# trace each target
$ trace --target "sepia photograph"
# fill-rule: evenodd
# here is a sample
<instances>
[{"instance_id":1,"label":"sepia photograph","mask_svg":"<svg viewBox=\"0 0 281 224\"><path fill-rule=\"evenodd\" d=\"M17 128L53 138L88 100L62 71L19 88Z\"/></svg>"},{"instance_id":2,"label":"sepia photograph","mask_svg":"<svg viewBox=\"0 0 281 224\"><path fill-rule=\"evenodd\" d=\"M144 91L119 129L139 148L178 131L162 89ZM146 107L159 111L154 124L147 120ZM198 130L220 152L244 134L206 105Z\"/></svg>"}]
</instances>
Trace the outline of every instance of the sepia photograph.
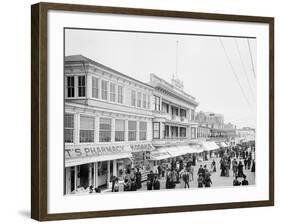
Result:
<instances>
[{"instance_id":1,"label":"sepia photograph","mask_svg":"<svg viewBox=\"0 0 281 224\"><path fill-rule=\"evenodd\" d=\"M257 64L257 38L250 36L225 36L190 33L172 33L74 28L64 28L64 167L64 195L91 195L113 193L148 191L152 194L156 191L186 191L191 190L202 191L214 188L247 188L256 184L255 174L256 170L257 86L256 82Z\"/></svg>"}]
</instances>

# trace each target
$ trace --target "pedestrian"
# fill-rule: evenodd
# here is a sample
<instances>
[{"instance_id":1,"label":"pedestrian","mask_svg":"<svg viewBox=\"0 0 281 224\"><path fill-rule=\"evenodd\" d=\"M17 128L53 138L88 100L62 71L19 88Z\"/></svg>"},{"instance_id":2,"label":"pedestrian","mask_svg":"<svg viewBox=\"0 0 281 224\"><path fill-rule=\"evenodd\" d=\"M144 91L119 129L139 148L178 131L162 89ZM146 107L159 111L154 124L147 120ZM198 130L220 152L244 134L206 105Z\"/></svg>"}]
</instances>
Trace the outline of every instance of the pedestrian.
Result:
<instances>
[{"instance_id":1,"label":"pedestrian","mask_svg":"<svg viewBox=\"0 0 281 224\"><path fill-rule=\"evenodd\" d=\"M160 190L160 182L158 177L156 175L154 178L153 189L156 190Z\"/></svg>"},{"instance_id":2,"label":"pedestrian","mask_svg":"<svg viewBox=\"0 0 281 224\"><path fill-rule=\"evenodd\" d=\"M237 175L233 181L233 186L240 186L241 184L242 183L238 180L238 176Z\"/></svg>"},{"instance_id":3,"label":"pedestrian","mask_svg":"<svg viewBox=\"0 0 281 224\"><path fill-rule=\"evenodd\" d=\"M150 180L152 179L148 179L147 182L147 190L152 190L153 184L154 183Z\"/></svg>"},{"instance_id":4,"label":"pedestrian","mask_svg":"<svg viewBox=\"0 0 281 224\"><path fill-rule=\"evenodd\" d=\"M248 166L247 167L248 162L248 158L247 156L244 160L244 166L246 170Z\"/></svg>"},{"instance_id":5,"label":"pedestrian","mask_svg":"<svg viewBox=\"0 0 281 224\"><path fill-rule=\"evenodd\" d=\"M117 181L118 183L118 178L115 176L111 176L112 188L112 192L116 191L115 190L115 185Z\"/></svg>"},{"instance_id":6,"label":"pedestrian","mask_svg":"<svg viewBox=\"0 0 281 224\"><path fill-rule=\"evenodd\" d=\"M243 178L242 184L243 186L248 185L248 180L246 180L246 175L244 175L244 180Z\"/></svg>"},{"instance_id":7,"label":"pedestrian","mask_svg":"<svg viewBox=\"0 0 281 224\"><path fill-rule=\"evenodd\" d=\"M205 175L210 171L207 169L207 165L204 165L204 170L203 177L205 180Z\"/></svg>"},{"instance_id":8,"label":"pedestrian","mask_svg":"<svg viewBox=\"0 0 281 224\"><path fill-rule=\"evenodd\" d=\"M200 172L198 179L197 180L198 184L198 188L203 188L204 180L204 179L201 173Z\"/></svg>"},{"instance_id":9,"label":"pedestrian","mask_svg":"<svg viewBox=\"0 0 281 224\"><path fill-rule=\"evenodd\" d=\"M124 191L130 191L130 184L128 179L125 179L124 182Z\"/></svg>"},{"instance_id":10,"label":"pedestrian","mask_svg":"<svg viewBox=\"0 0 281 224\"><path fill-rule=\"evenodd\" d=\"M187 185L189 189L190 188L189 184L190 178L189 179L190 175L187 169L184 169L183 173L182 174L182 178L184 183L184 187L185 189Z\"/></svg>"},{"instance_id":11,"label":"pedestrian","mask_svg":"<svg viewBox=\"0 0 281 224\"><path fill-rule=\"evenodd\" d=\"M244 177L243 169L243 165L241 161L239 161L238 168L238 177Z\"/></svg>"},{"instance_id":12,"label":"pedestrian","mask_svg":"<svg viewBox=\"0 0 281 224\"><path fill-rule=\"evenodd\" d=\"M255 172L255 160L253 160L252 165L251 172Z\"/></svg>"},{"instance_id":13,"label":"pedestrian","mask_svg":"<svg viewBox=\"0 0 281 224\"><path fill-rule=\"evenodd\" d=\"M225 165L225 176L228 177L229 177L230 161L228 160L226 160Z\"/></svg>"},{"instance_id":14,"label":"pedestrian","mask_svg":"<svg viewBox=\"0 0 281 224\"><path fill-rule=\"evenodd\" d=\"M162 173L162 166L159 164L157 168L158 170L158 177L160 177Z\"/></svg>"},{"instance_id":15,"label":"pedestrian","mask_svg":"<svg viewBox=\"0 0 281 224\"><path fill-rule=\"evenodd\" d=\"M137 191L137 186L136 182L134 178L131 179L131 184L130 188L132 188L129 190L133 191Z\"/></svg>"},{"instance_id":16,"label":"pedestrian","mask_svg":"<svg viewBox=\"0 0 281 224\"><path fill-rule=\"evenodd\" d=\"M225 160L223 157L220 161L220 166L221 172L220 176L225 176Z\"/></svg>"},{"instance_id":17,"label":"pedestrian","mask_svg":"<svg viewBox=\"0 0 281 224\"><path fill-rule=\"evenodd\" d=\"M211 187L212 181L210 176L212 175L208 172L206 172L205 175L204 181L205 187Z\"/></svg>"},{"instance_id":18,"label":"pedestrian","mask_svg":"<svg viewBox=\"0 0 281 224\"><path fill-rule=\"evenodd\" d=\"M213 160L211 164L211 170L212 172L216 172L216 163L214 159Z\"/></svg>"},{"instance_id":19,"label":"pedestrian","mask_svg":"<svg viewBox=\"0 0 281 224\"><path fill-rule=\"evenodd\" d=\"M204 169L202 165L201 164L199 170L198 168L198 173L197 173L199 177L200 173L203 177L204 173Z\"/></svg>"},{"instance_id":20,"label":"pedestrian","mask_svg":"<svg viewBox=\"0 0 281 224\"><path fill-rule=\"evenodd\" d=\"M247 163L248 169L249 170L250 170L252 161L251 159L251 155L250 157L249 155Z\"/></svg>"},{"instance_id":21,"label":"pedestrian","mask_svg":"<svg viewBox=\"0 0 281 224\"><path fill-rule=\"evenodd\" d=\"M196 158L195 154L193 154L192 159L192 165L195 166L196 166Z\"/></svg>"},{"instance_id":22,"label":"pedestrian","mask_svg":"<svg viewBox=\"0 0 281 224\"><path fill-rule=\"evenodd\" d=\"M135 173L136 179L137 190L138 188L139 190L142 186L141 179L142 179L142 175L139 169L140 168L137 168L137 172Z\"/></svg>"},{"instance_id":23,"label":"pedestrian","mask_svg":"<svg viewBox=\"0 0 281 224\"><path fill-rule=\"evenodd\" d=\"M232 163L232 165L233 177L234 177L238 175L238 163L235 157Z\"/></svg>"},{"instance_id":24,"label":"pedestrian","mask_svg":"<svg viewBox=\"0 0 281 224\"><path fill-rule=\"evenodd\" d=\"M172 183L172 174L170 170L171 169L167 169L166 178L166 188L169 189L173 187L171 187Z\"/></svg>"}]
</instances>

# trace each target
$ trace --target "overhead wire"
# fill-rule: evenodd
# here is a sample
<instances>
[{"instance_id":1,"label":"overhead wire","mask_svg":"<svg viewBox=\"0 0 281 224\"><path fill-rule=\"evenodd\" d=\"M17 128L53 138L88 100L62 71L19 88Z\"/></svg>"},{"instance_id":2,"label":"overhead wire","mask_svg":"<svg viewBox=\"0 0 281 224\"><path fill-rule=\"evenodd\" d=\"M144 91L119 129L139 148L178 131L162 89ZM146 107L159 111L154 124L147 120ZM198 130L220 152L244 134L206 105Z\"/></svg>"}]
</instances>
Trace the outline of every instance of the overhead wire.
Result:
<instances>
[{"instance_id":1,"label":"overhead wire","mask_svg":"<svg viewBox=\"0 0 281 224\"><path fill-rule=\"evenodd\" d=\"M227 52L223 42L220 36L219 39L219 40L223 49L227 60L231 68L232 72L234 75L235 79L239 86L242 94L244 98L250 109L252 109L251 105L247 97L246 96L244 89L243 89L238 77L238 76L231 61L229 56Z\"/></svg>"},{"instance_id":2,"label":"overhead wire","mask_svg":"<svg viewBox=\"0 0 281 224\"><path fill-rule=\"evenodd\" d=\"M255 67L253 61L252 50L251 52L250 42L248 38L247 39L248 47L251 61L252 69L254 77L256 80Z\"/></svg>"},{"instance_id":3,"label":"overhead wire","mask_svg":"<svg viewBox=\"0 0 281 224\"><path fill-rule=\"evenodd\" d=\"M235 43L238 53L242 67L244 74L246 78L247 82L249 86L250 91L254 100L256 100L256 99L253 88L251 84L249 79L248 74L246 71L246 67L243 61L241 51L240 51L238 43L236 39L234 39Z\"/></svg>"}]
</instances>

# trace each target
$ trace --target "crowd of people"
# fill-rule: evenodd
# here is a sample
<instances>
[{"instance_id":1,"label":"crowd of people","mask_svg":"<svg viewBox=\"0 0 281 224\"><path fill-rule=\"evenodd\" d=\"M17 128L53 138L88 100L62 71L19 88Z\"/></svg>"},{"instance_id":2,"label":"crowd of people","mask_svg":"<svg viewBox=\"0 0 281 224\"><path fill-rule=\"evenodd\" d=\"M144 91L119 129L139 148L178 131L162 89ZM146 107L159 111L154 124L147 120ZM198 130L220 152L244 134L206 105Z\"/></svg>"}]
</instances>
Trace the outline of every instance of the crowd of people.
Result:
<instances>
[{"instance_id":1,"label":"crowd of people","mask_svg":"<svg viewBox=\"0 0 281 224\"><path fill-rule=\"evenodd\" d=\"M208 158L204 153L201 163L195 173L197 176L195 180L194 175L194 169L197 167L196 164L200 160L196 154L183 157L175 158L169 161L161 162L154 166L144 179L142 178L142 174L139 169L131 168L126 170L121 182L116 176L111 177L112 188L112 192L123 191L135 191L146 188L148 190L160 190L160 188L173 189L180 185L179 188L190 188L190 182L196 180L198 189L204 187L208 188L213 185L212 178L212 174L216 172L219 167L220 173L217 174L221 177L233 177L233 186L248 185L249 183L244 171L247 170L251 172L255 172L255 161L253 155L255 150L254 146L237 146L230 149L226 149L215 152ZM242 177L242 181L238 179ZM145 178L146 182L142 182ZM96 193L99 189L95 189Z\"/></svg>"}]
</instances>

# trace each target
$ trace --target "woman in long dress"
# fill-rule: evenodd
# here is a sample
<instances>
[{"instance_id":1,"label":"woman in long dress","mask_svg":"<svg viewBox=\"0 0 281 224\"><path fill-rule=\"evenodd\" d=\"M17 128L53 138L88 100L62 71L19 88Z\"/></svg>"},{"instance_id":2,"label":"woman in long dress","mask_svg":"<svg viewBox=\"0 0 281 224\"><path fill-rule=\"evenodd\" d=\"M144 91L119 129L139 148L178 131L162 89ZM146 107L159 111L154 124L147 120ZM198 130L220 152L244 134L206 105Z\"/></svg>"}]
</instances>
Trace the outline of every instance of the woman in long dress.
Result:
<instances>
[{"instance_id":1,"label":"woman in long dress","mask_svg":"<svg viewBox=\"0 0 281 224\"><path fill-rule=\"evenodd\" d=\"M238 177L244 177L243 169L243 165L241 161L240 161L238 165Z\"/></svg>"}]
</instances>

